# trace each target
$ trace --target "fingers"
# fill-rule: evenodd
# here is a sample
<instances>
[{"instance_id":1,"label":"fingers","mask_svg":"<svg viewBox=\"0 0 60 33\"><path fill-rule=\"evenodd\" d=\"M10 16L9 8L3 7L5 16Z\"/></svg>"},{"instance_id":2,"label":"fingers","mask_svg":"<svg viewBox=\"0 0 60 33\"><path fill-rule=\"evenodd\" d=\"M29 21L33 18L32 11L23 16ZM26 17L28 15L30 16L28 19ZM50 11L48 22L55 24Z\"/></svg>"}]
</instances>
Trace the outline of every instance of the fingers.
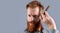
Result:
<instances>
[{"instance_id":1,"label":"fingers","mask_svg":"<svg viewBox=\"0 0 60 33\"><path fill-rule=\"evenodd\" d=\"M44 13L45 17L50 15L48 13L46 10Z\"/></svg>"},{"instance_id":2,"label":"fingers","mask_svg":"<svg viewBox=\"0 0 60 33\"><path fill-rule=\"evenodd\" d=\"M41 14L40 19L45 22L47 19L50 19L50 17L47 11L46 10L43 14L41 11Z\"/></svg>"},{"instance_id":3,"label":"fingers","mask_svg":"<svg viewBox=\"0 0 60 33\"><path fill-rule=\"evenodd\" d=\"M44 21L45 22L47 22L45 21L51 19L50 18L50 17L47 11L43 12L45 13L41 12L40 16L40 20Z\"/></svg>"},{"instance_id":4,"label":"fingers","mask_svg":"<svg viewBox=\"0 0 60 33\"><path fill-rule=\"evenodd\" d=\"M44 17L44 14L42 12L41 14L41 19L45 18Z\"/></svg>"},{"instance_id":5,"label":"fingers","mask_svg":"<svg viewBox=\"0 0 60 33\"><path fill-rule=\"evenodd\" d=\"M44 22L45 22L45 17L44 13L41 13L40 16L40 20Z\"/></svg>"}]
</instances>

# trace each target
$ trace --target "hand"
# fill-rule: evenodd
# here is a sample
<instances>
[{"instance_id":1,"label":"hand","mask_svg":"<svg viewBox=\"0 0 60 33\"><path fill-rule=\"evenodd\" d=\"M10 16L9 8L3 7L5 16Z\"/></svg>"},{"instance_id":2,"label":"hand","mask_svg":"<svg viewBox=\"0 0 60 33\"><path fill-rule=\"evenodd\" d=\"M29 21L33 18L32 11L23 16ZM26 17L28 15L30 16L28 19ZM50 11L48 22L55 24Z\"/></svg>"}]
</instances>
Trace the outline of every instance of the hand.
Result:
<instances>
[{"instance_id":1,"label":"hand","mask_svg":"<svg viewBox=\"0 0 60 33\"><path fill-rule=\"evenodd\" d=\"M48 13L46 10L43 14L41 11L41 16L39 17L40 19L41 20L45 23L47 24L49 29L56 29L56 25L54 20L53 19Z\"/></svg>"}]
</instances>

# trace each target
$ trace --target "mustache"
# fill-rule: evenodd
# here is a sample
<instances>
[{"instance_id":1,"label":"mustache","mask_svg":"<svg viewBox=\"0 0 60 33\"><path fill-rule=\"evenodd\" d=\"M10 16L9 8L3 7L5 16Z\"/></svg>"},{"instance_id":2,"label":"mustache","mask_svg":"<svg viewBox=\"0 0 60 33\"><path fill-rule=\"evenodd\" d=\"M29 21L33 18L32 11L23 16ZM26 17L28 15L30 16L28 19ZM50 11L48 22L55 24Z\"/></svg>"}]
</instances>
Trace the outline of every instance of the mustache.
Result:
<instances>
[{"instance_id":1,"label":"mustache","mask_svg":"<svg viewBox=\"0 0 60 33\"><path fill-rule=\"evenodd\" d=\"M31 21L27 21L30 22L39 22L40 21L39 16L35 15L33 15L33 20Z\"/></svg>"},{"instance_id":2,"label":"mustache","mask_svg":"<svg viewBox=\"0 0 60 33\"><path fill-rule=\"evenodd\" d=\"M26 21L29 22L33 22L36 23L41 21L39 19L35 19L32 21Z\"/></svg>"}]
</instances>

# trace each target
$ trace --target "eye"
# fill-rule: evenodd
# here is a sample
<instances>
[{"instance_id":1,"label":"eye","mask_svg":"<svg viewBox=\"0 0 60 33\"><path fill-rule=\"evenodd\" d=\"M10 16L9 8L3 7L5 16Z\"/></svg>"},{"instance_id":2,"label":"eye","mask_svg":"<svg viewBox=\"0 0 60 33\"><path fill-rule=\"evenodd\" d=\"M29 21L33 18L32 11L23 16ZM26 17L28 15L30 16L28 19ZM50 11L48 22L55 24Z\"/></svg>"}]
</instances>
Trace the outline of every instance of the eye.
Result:
<instances>
[{"instance_id":1,"label":"eye","mask_svg":"<svg viewBox=\"0 0 60 33\"><path fill-rule=\"evenodd\" d=\"M27 15L30 17L31 17L31 15Z\"/></svg>"}]
</instances>

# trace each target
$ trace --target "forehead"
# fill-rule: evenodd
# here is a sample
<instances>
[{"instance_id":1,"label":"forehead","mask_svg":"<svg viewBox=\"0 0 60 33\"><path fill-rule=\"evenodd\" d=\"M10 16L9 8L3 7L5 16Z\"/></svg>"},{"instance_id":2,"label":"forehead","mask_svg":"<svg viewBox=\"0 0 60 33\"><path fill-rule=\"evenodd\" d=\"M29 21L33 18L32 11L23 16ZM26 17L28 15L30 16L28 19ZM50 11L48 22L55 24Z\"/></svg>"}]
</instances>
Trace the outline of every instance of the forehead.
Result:
<instances>
[{"instance_id":1,"label":"forehead","mask_svg":"<svg viewBox=\"0 0 60 33\"><path fill-rule=\"evenodd\" d=\"M31 8L29 7L27 10L27 14L36 15L38 15L39 11L39 7Z\"/></svg>"},{"instance_id":2,"label":"forehead","mask_svg":"<svg viewBox=\"0 0 60 33\"><path fill-rule=\"evenodd\" d=\"M39 7L35 7L33 8L29 7L29 8L26 9L29 10L39 10Z\"/></svg>"}]
</instances>

